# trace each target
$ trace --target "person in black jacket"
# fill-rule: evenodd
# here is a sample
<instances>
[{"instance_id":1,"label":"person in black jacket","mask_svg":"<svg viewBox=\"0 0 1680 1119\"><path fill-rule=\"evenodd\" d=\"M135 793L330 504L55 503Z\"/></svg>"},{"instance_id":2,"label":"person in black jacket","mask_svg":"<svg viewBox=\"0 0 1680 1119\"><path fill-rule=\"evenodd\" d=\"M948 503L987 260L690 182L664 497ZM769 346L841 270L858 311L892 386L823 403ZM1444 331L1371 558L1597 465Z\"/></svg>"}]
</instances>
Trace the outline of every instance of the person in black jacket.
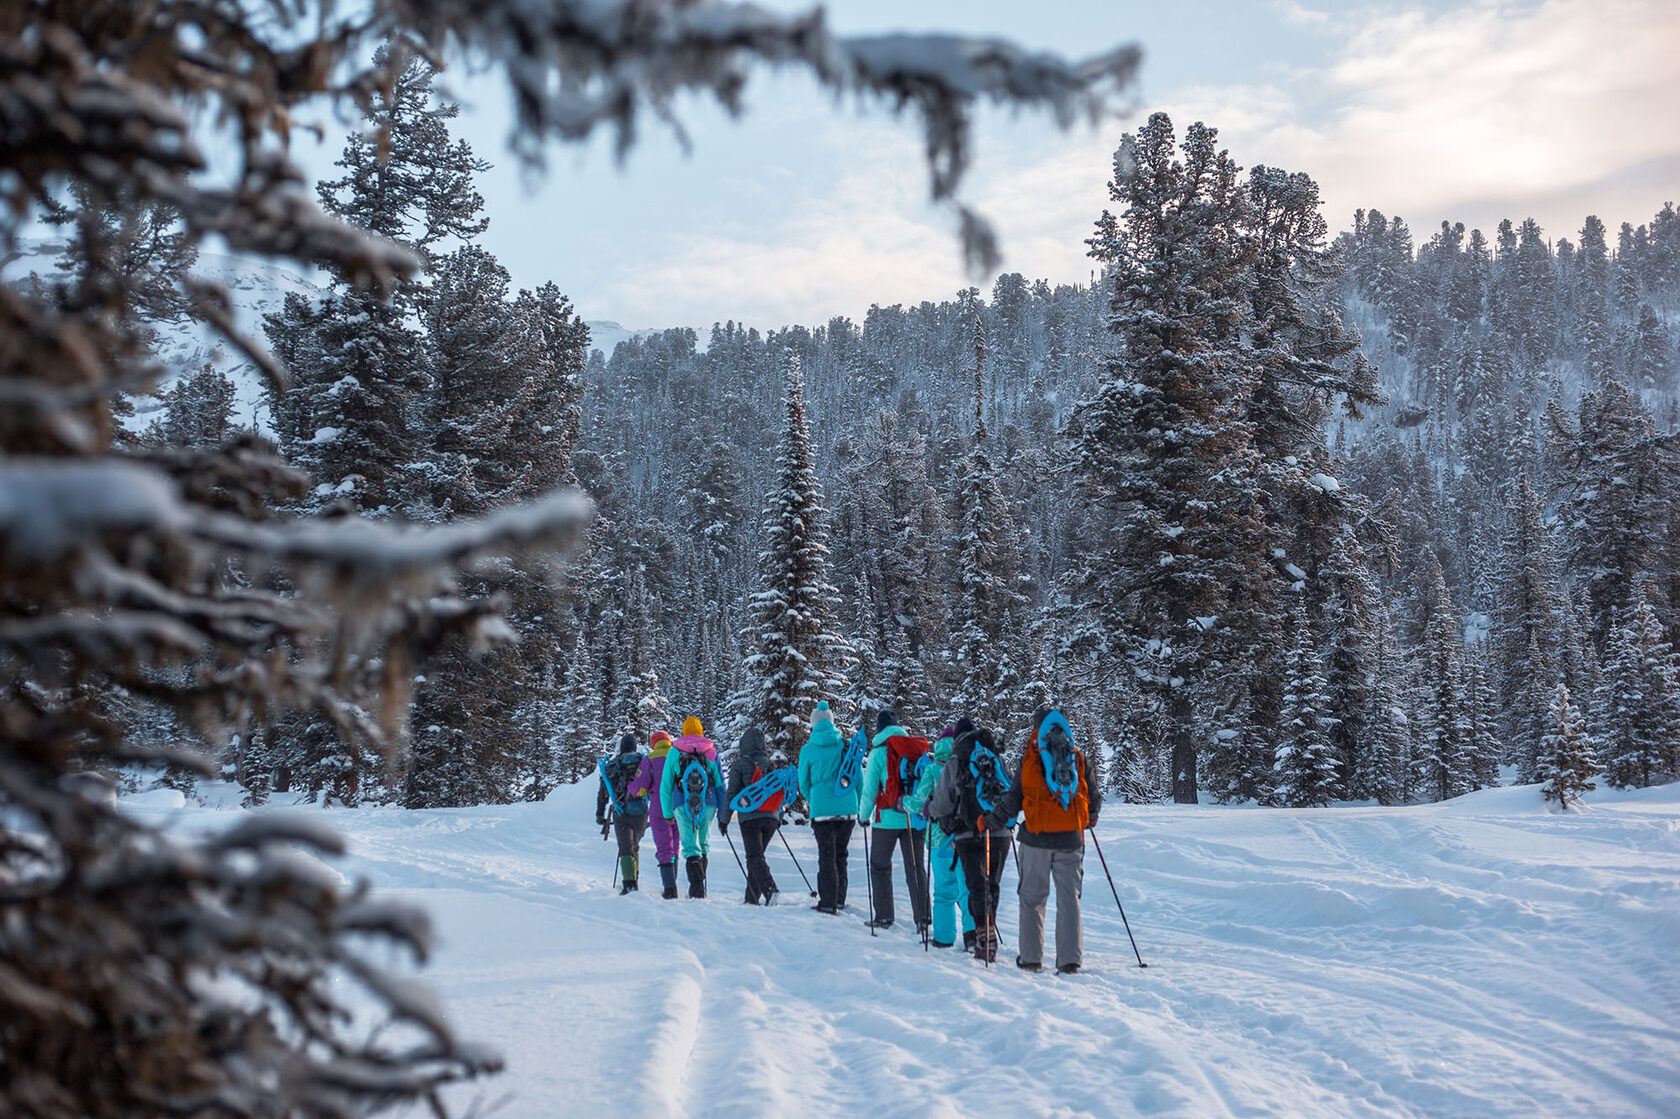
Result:
<instances>
[{"instance_id":1,"label":"person in black jacket","mask_svg":"<svg viewBox=\"0 0 1680 1119\"><path fill-rule=\"evenodd\" d=\"M601 775L597 800L596 823L602 827L604 839L610 826L617 840L623 884L620 895L638 890L639 866L639 846L648 825L648 799L646 794L630 795L628 787L635 777L643 758L635 735L623 734L619 741L618 753L602 762L600 767Z\"/></svg>"},{"instance_id":2,"label":"person in black jacket","mask_svg":"<svg viewBox=\"0 0 1680 1119\"><path fill-rule=\"evenodd\" d=\"M981 790L972 763L976 746L996 756L997 746L991 729L977 728L966 718L957 720L951 755L926 806L927 815L949 833L967 885L969 906L976 929L964 934L965 945L980 959L990 962L997 952L996 919L1001 879L1010 851L1009 816L1000 814L988 819L981 802ZM995 792L1001 797L1006 790L1000 759Z\"/></svg>"},{"instance_id":3,"label":"person in black jacket","mask_svg":"<svg viewBox=\"0 0 1680 1119\"><path fill-rule=\"evenodd\" d=\"M766 851L781 823L779 810L739 812L740 828L746 863L747 882L744 898L744 904L774 905L779 890L766 860ZM743 734L728 772L725 803L718 816L720 833L727 835L728 826L735 813L732 806L737 795L771 770L763 734L757 727L749 727Z\"/></svg>"}]
</instances>

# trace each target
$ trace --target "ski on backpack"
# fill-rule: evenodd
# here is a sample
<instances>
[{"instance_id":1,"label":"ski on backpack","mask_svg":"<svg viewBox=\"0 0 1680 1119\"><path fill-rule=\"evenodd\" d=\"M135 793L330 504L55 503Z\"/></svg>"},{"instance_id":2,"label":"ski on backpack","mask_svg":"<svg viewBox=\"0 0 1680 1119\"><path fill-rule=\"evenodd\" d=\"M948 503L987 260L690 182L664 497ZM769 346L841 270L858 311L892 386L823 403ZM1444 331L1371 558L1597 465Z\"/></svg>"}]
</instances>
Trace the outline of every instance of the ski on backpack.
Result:
<instances>
[{"instance_id":1,"label":"ski on backpack","mask_svg":"<svg viewBox=\"0 0 1680 1119\"><path fill-rule=\"evenodd\" d=\"M730 803L731 809L736 812L776 812L796 798L798 786L797 770L790 765L767 772L742 789Z\"/></svg>"}]
</instances>

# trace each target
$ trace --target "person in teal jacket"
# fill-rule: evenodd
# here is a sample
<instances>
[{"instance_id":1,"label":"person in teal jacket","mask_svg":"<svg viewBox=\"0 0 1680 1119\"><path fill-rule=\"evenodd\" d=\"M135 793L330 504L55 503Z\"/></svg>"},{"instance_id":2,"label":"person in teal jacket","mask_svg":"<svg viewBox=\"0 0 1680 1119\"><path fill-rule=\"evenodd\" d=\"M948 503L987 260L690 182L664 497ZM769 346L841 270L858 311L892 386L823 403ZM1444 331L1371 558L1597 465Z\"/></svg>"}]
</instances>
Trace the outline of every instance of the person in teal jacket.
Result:
<instances>
[{"instance_id":1,"label":"person in teal jacket","mask_svg":"<svg viewBox=\"0 0 1680 1119\"><path fill-rule=\"evenodd\" d=\"M828 704L823 700L815 710L810 737L800 751L797 773L799 791L807 806L818 851L818 902L814 908L820 913L835 914L845 905L848 881L848 848L859 806L859 789L857 781L844 790L837 787L839 774L846 747L833 722Z\"/></svg>"},{"instance_id":2,"label":"person in teal jacket","mask_svg":"<svg viewBox=\"0 0 1680 1119\"><path fill-rule=\"evenodd\" d=\"M928 820L926 841L932 870L932 919L931 938L933 946L944 948L955 946L956 914L960 913L966 950L972 950L976 935L974 918L969 910L965 876L959 864L952 840L935 822ZM955 732L954 727L946 727L933 747L932 757L913 791L904 798L904 807L913 817L922 815L946 764L950 760Z\"/></svg>"},{"instance_id":3,"label":"person in teal jacket","mask_svg":"<svg viewBox=\"0 0 1680 1119\"><path fill-rule=\"evenodd\" d=\"M706 875L709 856L709 828L718 809L723 805L725 786L714 743L703 735L703 726L698 718L691 716L683 724L683 735L672 745L661 777L660 796L662 810L676 821L681 853L684 857L689 881L689 898L706 897Z\"/></svg>"},{"instance_id":4,"label":"person in teal jacket","mask_svg":"<svg viewBox=\"0 0 1680 1119\"><path fill-rule=\"evenodd\" d=\"M928 924L926 881L921 864L925 838L921 829L912 827L903 807L881 803L887 776L888 739L908 735L891 710L881 710L877 720L877 730L865 763L858 819L864 827L875 826L875 838L872 846L866 835L866 844L869 848L869 869L875 911L868 925L880 929L891 928L895 914L891 872L894 849L900 850L918 933L922 932Z\"/></svg>"}]
</instances>

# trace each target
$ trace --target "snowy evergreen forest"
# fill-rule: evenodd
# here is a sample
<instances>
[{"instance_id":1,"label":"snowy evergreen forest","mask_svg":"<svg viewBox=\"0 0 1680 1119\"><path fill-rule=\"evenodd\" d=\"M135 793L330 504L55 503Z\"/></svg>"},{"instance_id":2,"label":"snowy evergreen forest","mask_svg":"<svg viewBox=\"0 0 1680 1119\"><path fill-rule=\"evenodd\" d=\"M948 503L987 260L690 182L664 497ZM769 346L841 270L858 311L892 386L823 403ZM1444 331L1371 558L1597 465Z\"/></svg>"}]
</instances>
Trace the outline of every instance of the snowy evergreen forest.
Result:
<instances>
[{"instance_id":1,"label":"snowy evergreen forest","mask_svg":"<svg viewBox=\"0 0 1680 1119\"><path fill-rule=\"evenodd\" d=\"M431 68L416 60L368 119L390 142L354 135L319 198L329 213L412 248L425 265L383 302L341 270L320 300L292 293L266 331L297 383L271 405L282 456L314 481L290 508L438 524L483 513L575 481L597 509L564 596L515 569L479 569L472 602L497 602L521 640L484 653L455 639L414 682L412 739L395 767L323 716L289 716L232 742L224 769L259 803L274 789L304 789L328 802L441 806L533 799L585 775L619 732L647 733L695 712L727 742L753 722L791 759L819 698L855 724L887 705L921 731L966 712L1015 733L1036 706L1054 698L1101 759L1110 788L1130 801L1213 799L1283 805L1439 800L1507 781L1542 781L1565 803L1599 769L1618 787L1668 781L1680 765L1680 681L1672 646L1680 615L1680 508L1674 501L1680 365L1670 324L1680 312L1680 216L1666 203L1647 226L1550 231L1513 217L1488 234L1445 221L1425 240L1373 207L1333 235L1309 169L1241 168L1211 128L1153 118L1125 139L1107 198L1092 197L1094 288L1002 274L984 291L763 333L732 322L634 337L604 355L554 284L523 291L475 240L489 220L473 183L486 164L449 130L455 110L430 95ZM209 369L180 380L145 441L184 445L228 439L229 379Z\"/></svg>"}]
</instances>

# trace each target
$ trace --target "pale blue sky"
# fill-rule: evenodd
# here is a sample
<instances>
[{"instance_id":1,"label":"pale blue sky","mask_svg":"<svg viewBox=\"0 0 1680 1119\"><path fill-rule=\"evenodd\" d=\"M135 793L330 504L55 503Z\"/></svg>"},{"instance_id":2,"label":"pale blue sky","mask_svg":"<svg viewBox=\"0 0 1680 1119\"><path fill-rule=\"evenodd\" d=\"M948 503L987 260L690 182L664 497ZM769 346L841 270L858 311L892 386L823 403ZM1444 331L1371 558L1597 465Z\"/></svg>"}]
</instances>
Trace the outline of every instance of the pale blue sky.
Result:
<instances>
[{"instance_id":1,"label":"pale blue sky","mask_svg":"<svg viewBox=\"0 0 1680 1119\"><path fill-rule=\"evenodd\" d=\"M1060 283L1089 278L1082 240L1105 203L1109 158L1119 136L1156 108L1218 126L1236 161L1308 171L1322 184L1332 229L1348 226L1356 205L1402 214L1421 242L1444 216L1489 229L1502 216L1536 216L1551 236L1574 236L1585 213L1643 223L1664 200L1680 198L1680 2L1673 0L1370 0L1221 0L1056 2L842 0L829 6L830 26L842 33L939 29L1006 37L1078 57L1134 40L1146 50L1134 116L1061 135L1044 117L985 111L966 196L998 224L1007 268ZM946 298L966 283L948 213L928 207L915 121L880 110L833 104L802 77L758 71L747 93L748 113L733 123L704 102L682 106L695 148L687 157L667 129L650 119L624 168L617 168L606 136L580 149L554 149L547 175L531 180L506 149L506 97L496 80L451 71L445 80L469 104L460 129L496 166L483 185L492 221L486 241L523 286L554 279L589 319L616 319L629 327L708 325L730 317L761 327L862 315L869 304ZM336 152L337 138L308 162L323 169ZM767 7L802 11L792 0L768 0Z\"/></svg>"}]
</instances>

